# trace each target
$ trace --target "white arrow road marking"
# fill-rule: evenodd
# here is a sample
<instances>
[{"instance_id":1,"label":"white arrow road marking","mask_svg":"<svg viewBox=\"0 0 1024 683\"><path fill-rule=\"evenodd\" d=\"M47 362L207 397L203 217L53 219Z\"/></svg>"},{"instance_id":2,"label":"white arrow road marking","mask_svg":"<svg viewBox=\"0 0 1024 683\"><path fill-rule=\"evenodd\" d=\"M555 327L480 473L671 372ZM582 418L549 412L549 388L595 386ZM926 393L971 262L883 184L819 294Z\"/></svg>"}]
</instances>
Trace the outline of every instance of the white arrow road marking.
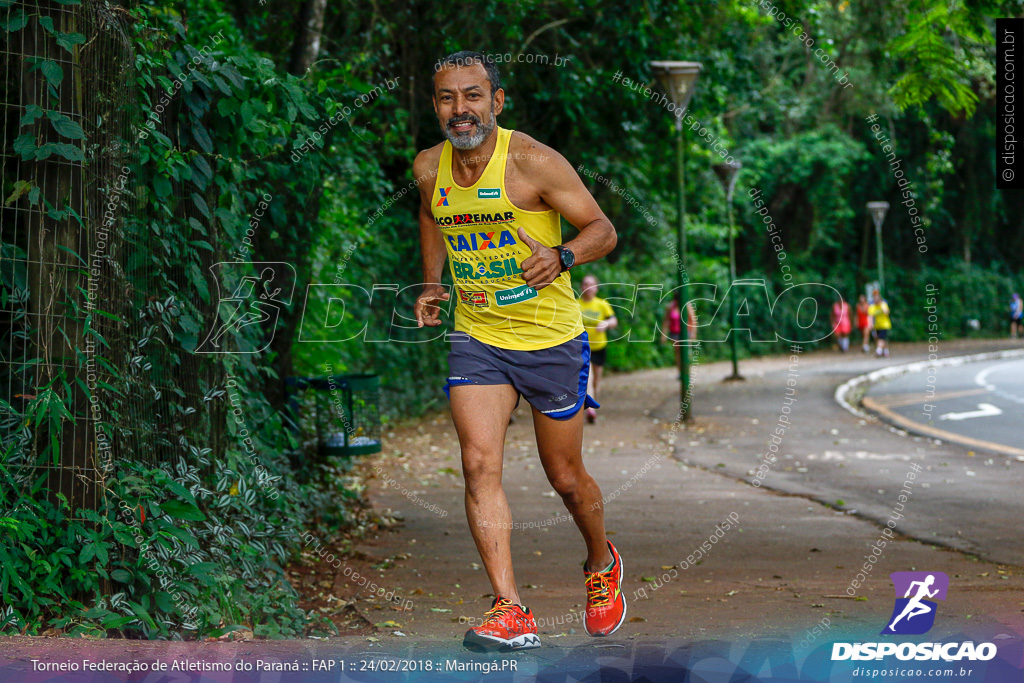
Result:
<instances>
[{"instance_id":1,"label":"white arrow road marking","mask_svg":"<svg viewBox=\"0 0 1024 683\"><path fill-rule=\"evenodd\" d=\"M959 413L953 412L941 415L938 419L943 420L953 420L958 421L975 418L1002 415L1003 411L998 407L988 403L980 403L978 406L979 410Z\"/></svg>"},{"instance_id":2,"label":"white arrow road marking","mask_svg":"<svg viewBox=\"0 0 1024 683\"><path fill-rule=\"evenodd\" d=\"M1024 397L996 387L995 385L989 382L988 378L989 374L994 372L1005 380L1007 376L1006 368L1013 367L1019 370L1021 365L1020 361L1011 361L1013 362L999 364L988 368L978 373L974 379L975 383L999 397L1005 398L1024 405Z\"/></svg>"}]
</instances>

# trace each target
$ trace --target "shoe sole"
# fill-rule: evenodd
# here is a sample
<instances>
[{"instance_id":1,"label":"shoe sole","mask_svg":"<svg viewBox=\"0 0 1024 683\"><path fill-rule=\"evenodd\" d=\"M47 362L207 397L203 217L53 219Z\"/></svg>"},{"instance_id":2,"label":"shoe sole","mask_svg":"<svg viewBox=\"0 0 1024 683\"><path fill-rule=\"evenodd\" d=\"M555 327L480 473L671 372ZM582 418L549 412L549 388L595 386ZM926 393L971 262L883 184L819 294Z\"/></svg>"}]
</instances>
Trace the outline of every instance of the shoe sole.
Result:
<instances>
[{"instance_id":1,"label":"shoe sole","mask_svg":"<svg viewBox=\"0 0 1024 683\"><path fill-rule=\"evenodd\" d=\"M613 629L608 632L609 633L599 634L591 633L586 627L586 623L584 618L584 624L586 632L593 637L604 637L612 634L618 630L624 622L628 608L628 604L620 590L620 595L623 601L623 612L618 622ZM618 559L620 568L619 581L621 584L621 580L624 575L624 564L621 559L621 554Z\"/></svg>"},{"instance_id":2,"label":"shoe sole","mask_svg":"<svg viewBox=\"0 0 1024 683\"><path fill-rule=\"evenodd\" d=\"M471 630L464 637L463 646L472 651L479 652L509 652L537 648L541 646L538 634L524 634L511 639L504 639L481 635Z\"/></svg>"}]
</instances>

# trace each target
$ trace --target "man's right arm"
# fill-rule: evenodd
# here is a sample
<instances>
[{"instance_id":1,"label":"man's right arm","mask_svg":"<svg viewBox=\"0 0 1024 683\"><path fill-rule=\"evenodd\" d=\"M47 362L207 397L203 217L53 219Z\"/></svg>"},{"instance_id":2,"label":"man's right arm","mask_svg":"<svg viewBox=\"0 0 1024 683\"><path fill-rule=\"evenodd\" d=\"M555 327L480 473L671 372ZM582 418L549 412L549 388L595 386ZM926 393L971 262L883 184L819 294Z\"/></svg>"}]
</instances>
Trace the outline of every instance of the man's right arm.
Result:
<instances>
[{"instance_id":1,"label":"man's right arm","mask_svg":"<svg viewBox=\"0 0 1024 683\"><path fill-rule=\"evenodd\" d=\"M450 299L450 294L441 284L442 274L447 255L442 233L434 220L430 205L435 185L438 160L432 150L424 150L417 155L413 165L413 170L420 196L419 221L424 290L416 301L414 309L418 326L441 326L439 303Z\"/></svg>"}]
</instances>

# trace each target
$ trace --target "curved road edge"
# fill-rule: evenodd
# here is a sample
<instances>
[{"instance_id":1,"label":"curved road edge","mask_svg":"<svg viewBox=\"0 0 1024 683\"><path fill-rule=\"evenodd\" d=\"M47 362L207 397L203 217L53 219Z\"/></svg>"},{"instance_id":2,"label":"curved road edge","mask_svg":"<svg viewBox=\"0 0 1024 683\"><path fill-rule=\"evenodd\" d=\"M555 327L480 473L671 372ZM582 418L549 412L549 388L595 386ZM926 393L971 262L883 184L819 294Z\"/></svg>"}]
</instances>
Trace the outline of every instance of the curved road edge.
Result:
<instances>
[{"instance_id":1,"label":"curved road edge","mask_svg":"<svg viewBox=\"0 0 1024 683\"><path fill-rule=\"evenodd\" d=\"M903 436L910 433L970 448L979 449L1016 457L1019 461L1024 461L1024 449L971 438L922 424L901 416L876 402L864 396L868 388L874 384L910 373L921 372L929 368L948 367L983 361L1024 358L1024 349L1007 350L941 358L885 367L850 379L837 387L833 397L839 405L856 416L865 419L878 419L885 423L889 430ZM859 404L863 402L863 410Z\"/></svg>"}]
</instances>

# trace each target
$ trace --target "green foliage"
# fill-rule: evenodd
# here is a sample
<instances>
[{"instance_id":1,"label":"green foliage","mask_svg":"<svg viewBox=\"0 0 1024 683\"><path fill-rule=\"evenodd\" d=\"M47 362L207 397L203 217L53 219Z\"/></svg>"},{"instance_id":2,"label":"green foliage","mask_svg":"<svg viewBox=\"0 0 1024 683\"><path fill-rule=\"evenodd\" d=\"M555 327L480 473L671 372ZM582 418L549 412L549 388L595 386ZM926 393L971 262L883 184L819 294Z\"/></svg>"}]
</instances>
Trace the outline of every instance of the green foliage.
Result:
<instances>
[{"instance_id":1,"label":"green foliage","mask_svg":"<svg viewBox=\"0 0 1024 683\"><path fill-rule=\"evenodd\" d=\"M619 232L619 247L605 260L576 270L574 281L593 271L620 312L621 334L655 328L665 308L655 296L631 308L638 283L674 288L682 259L675 252L678 207L674 123L663 105L612 80L616 72L656 89L649 59L694 59L705 65L688 113L710 136L687 130L687 280L718 285L715 300L699 306L701 321L718 314L704 336L718 340L727 328L729 207L710 167L727 151L744 163L733 204L739 277L762 279L772 305L788 284L822 282L852 299L876 273L863 203L884 198L892 205L885 229L886 275L897 340L923 338L923 286L939 283L945 335L957 334L976 316L987 334L999 330L1024 257L1024 199L993 191L992 16L1010 16L1013 3L916 0L875 4L797 0L784 4L813 47L755 3L477 2L470 22L460 5L435 5L427 13L415 2L330 5L318 62L302 77L286 73L294 32L294 6L278 1L196 0L184 11L167 0L146 0L129 25L137 60L128 72L137 93L139 156L131 168L132 204L118 235L131 246L122 268L127 301L106 301L84 316L84 333L58 326L82 360L81 338L94 341L105 376L102 433L137 430L161 467L123 460L97 483L105 493L97 510L74 510L31 465L58 461L61 436L81 414L79 376L58 375L26 397L1 401L0 572L0 630L169 638L217 635L242 625L268 637L296 636L312 628L282 570L310 525L328 532L350 522L347 505L359 494L342 484L343 467L304 465L304 446L281 417L283 374L381 373L387 414L409 416L441 404L446 352L439 330L417 331L409 319L421 276L411 164L416 152L441 140L430 103L433 60L457 49L570 58L562 67L513 61L502 66L508 98L500 122L552 145L570 161L611 179L621 189L583 179ZM26 63L50 98L16 113L6 143L24 163L64 161L86 166L104 152L56 97L71 78L60 62L78 58L86 42L23 4L0 0L0 27L10 35L39 25L56 48ZM219 310L210 268L218 262L283 261L296 268L296 296L282 313L270 351L257 355L193 354ZM875 112L919 198L930 249L922 256L890 166L865 116ZM79 217L32 178L4 178L4 207L36 207L57 222ZM27 252L4 233L0 263L3 309L29 302ZM672 363L672 348L653 339L609 345L609 367L627 370ZM773 312L760 302L750 310L755 327L795 338L797 301L784 297ZM759 188L784 246L784 260L749 199ZM272 331L250 324L232 342L257 347ZM345 315L327 306L337 290L306 285L349 285ZM234 378L245 425L236 422L226 377ZM824 334L830 300L821 296L814 331ZM785 345L740 343L743 355L776 351ZM342 342L365 329L370 340L397 336L400 343ZM707 343L702 358L725 358L728 344ZM142 331L125 349L113 337L125 327ZM399 84L363 101L385 79ZM815 48L850 82L842 85ZM254 209L269 194L268 207L257 222ZM85 260L69 250L65 256L79 269Z\"/></svg>"},{"instance_id":2,"label":"green foliage","mask_svg":"<svg viewBox=\"0 0 1024 683\"><path fill-rule=\"evenodd\" d=\"M297 595L281 574L289 550L303 530L297 495L285 493L276 502L248 487L245 476L229 467L218 470L212 490L205 487L198 467L211 465L204 451L194 451L188 460L181 458L172 471L132 464L120 468L108 484L102 508L72 512L65 503L51 506L38 491L16 497L0 496L0 509L14 510L0 520L14 541L0 548L0 586L8 606L0 618L4 626L32 634L53 626L74 635L137 634L150 638L221 634L229 624L243 624L260 636L285 637L301 635L307 625L305 615L293 606ZM91 604L74 599L79 595L96 596ZM0 469L0 476L9 478L6 469Z\"/></svg>"},{"instance_id":3,"label":"green foliage","mask_svg":"<svg viewBox=\"0 0 1024 683\"><path fill-rule=\"evenodd\" d=\"M298 596L282 570L298 550L301 533L313 526L324 537L347 525L357 494L341 485L343 466L315 471L301 464L300 448L261 390L269 374L248 356L193 356L214 303L205 271L243 242L255 202L266 192L277 197L264 224L263 251L270 255L282 241L301 253L311 231L309 220L294 219L304 195L331 166L330 158L313 155L297 167L288 156L296 141L308 138L325 116L325 102L307 82L285 75L235 33L203 53L203 64L173 88L172 82L200 52L181 41L184 28L176 12L142 12L132 26L138 56L135 74L142 102L134 103L154 125L125 132L141 142L138 164L130 168L138 211L125 216L119 236L133 245L124 268L135 299L103 302L85 313L85 326L98 348L94 361L110 374L99 386L104 410L96 429L128 440L124 427L130 423L141 437L131 441L154 451L166 465L148 466L117 453L116 467L99 471L102 501L96 510L71 507L32 466L45 461L57 464L68 421L89 419L74 412L72 397L89 388L65 370L20 405L0 404L5 429L0 474L0 521L6 540L0 547L0 629L36 634L53 627L74 635L188 638L215 636L245 626L261 637L295 637L330 625L296 607ZM82 145L85 133L74 120L53 110L30 105L22 114L23 129L47 121L54 135ZM13 144L24 161L41 161L52 154L87 163L79 146L41 141L25 132ZM123 357L116 357L98 322L104 319L127 326L124 315L137 316L132 328L142 330ZM209 45L222 17L214 4L189 14L190 35ZM4 243L4 303L27 292L24 273L7 265L20 248ZM235 376L244 409L242 426L226 409L225 375ZM39 202L39 190L24 180L13 187L7 201ZM70 50L81 40L43 25L60 46ZM50 86L61 84L59 75L45 61L38 64ZM73 209L48 207L52 216L75 217ZM258 342L261 331L248 328L249 342ZM84 264L83 256L67 251L75 263ZM57 325L67 340L71 324Z\"/></svg>"},{"instance_id":4,"label":"green foliage","mask_svg":"<svg viewBox=\"0 0 1024 683\"><path fill-rule=\"evenodd\" d=\"M905 34L893 40L890 46L896 56L907 61L908 69L889 90L900 109L923 104L935 98L943 108L953 114L964 113L968 118L973 115L978 99L966 78L965 66L969 65L967 48L972 45L977 46L992 45L994 40L982 16L960 2L938 3L915 2L916 7L909 18Z\"/></svg>"}]
</instances>

